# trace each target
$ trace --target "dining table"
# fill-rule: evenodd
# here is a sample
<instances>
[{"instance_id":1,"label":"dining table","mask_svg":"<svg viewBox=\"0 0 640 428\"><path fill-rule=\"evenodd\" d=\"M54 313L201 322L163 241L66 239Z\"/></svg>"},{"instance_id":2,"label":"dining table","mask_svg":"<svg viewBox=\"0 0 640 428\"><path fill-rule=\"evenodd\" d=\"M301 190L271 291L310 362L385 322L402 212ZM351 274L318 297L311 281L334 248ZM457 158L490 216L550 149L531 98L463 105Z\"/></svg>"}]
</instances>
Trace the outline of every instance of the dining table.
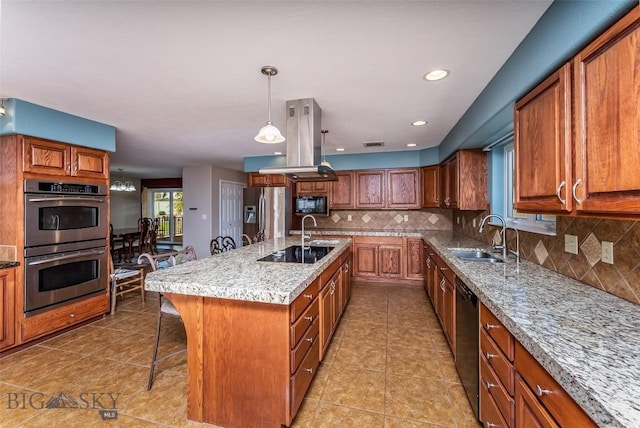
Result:
<instances>
[{"instance_id":1,"label":"dining table","mask_svg":"<svg viewBox=\"0 0 640 428\"><path fill-rule=\"evenodd\" d=\"M124 247L124 261L127 263L131 263L134 253L133 245L135 241L140 239L141 235L141 231L137 228L124 228L122 229L117 229L113 231L114 238L115 237L123 239Z\"/></svg>"}]
</instances>

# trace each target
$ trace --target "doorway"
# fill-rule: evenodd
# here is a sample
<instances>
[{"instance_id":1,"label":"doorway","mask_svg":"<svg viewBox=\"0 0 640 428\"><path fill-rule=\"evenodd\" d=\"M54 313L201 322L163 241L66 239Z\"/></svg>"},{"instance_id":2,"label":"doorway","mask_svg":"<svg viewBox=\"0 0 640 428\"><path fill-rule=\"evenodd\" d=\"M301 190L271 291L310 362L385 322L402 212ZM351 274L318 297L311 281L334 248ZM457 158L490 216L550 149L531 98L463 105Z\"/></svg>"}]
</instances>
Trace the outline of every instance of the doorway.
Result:
<instances>
[{"instance_id":1,"label":"doorway","mask_svg":"<svg viewBox=\"0 0 640 428\"><path fill-rule=\"evenodd\" d=\"M183 193L182 189L153 189L149 191L149 200L151 217L158 219L158 232L157 237L158 243L173 244L181 244L183 241Z\"/></svg>"},{"instance_id":2,"label":"doorway","mask_svg":"<svg viewBox=\"0 0 640 428\"><path fill-rule=\"evenodd\" d=\"M221 236L231 236L234 240L237 246L241 247L243 228L243 190L245 184L222 180L220 182L220 219L219 228Z\"/></svg>"}]
</instances>

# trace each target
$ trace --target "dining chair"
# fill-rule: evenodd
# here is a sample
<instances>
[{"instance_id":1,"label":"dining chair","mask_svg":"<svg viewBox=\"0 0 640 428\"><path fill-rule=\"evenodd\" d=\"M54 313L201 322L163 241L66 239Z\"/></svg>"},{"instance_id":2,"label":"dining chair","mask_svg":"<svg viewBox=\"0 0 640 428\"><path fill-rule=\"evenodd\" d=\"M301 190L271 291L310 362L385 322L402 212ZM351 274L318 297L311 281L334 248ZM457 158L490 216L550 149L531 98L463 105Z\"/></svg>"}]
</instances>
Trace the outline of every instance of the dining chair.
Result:
<instances>
[{"instance_id":1,"label":"dining chair","mask_svg":"<svg viewBox=\"0 0 640 428\"><path fill-rule=\"evenodd\" d=\"M147 391L153 387L155 368L159 363L180 353L186 352L186 348L172 352L162 357L158 358L158 351L162 321L163 317L167 316L176 317L182 322L180 314L172 303L160 293L159 296L159 307L157 315L157 321L155 339L150 370L147 387ZM195 250L192 246L188 245L181 251L154 255L147 253L141 254L138 259L138 263L148 262L151 266L152 270L155 271L184 263L190 261L196 260L197 256Z\"/></svg>"},{"instance_id":2,"label":"dining chair","mask_svg":"<svg viewBox=\"0 0 640 428\"><path fill-rule=\"evenodd\" d=\"M149 229L151 224L151 219L146 217L142 217L138 219L138 225L139 237L133 241L131 252L136 246L138 249L138 254L140 255L147 251L147 246Z\"/></svg>"},{"instance_id":3,"label":"dining chair","mask_svg":"<svg viewBox=\"0 0 640 428\"><path fill-rule=\"evenodd\" d=\"M124 294L138 290L140 290L142 303L145 303L144 277L144 269L115 269L112 257L108 257L110 263L109 267L111 287L110 286L111 296L111 308L110 313L115 314L116 310L117 296L124 296Z\"/></svg>"},{"instance_id":4,"label":"dining chair","mask_svg":"<svg viewBox=\"0 0 640 428\"><path fill-rule=\"evenodd\" d=\"M250 237L246 234L242 234L242 245L244 246L253 244L253 243Z\"/></svg>"},{"instance_id":5,"label":"dining chair","mask_svg":"<svg viewBox=\"0 0 640 428\"><path fill-rule=\"evenodd\" d=\"M229 251L237 248L235 242L233 238L229 236L218 236L210 241L210 251L211 255L219 254L223 252Z\"/></svg>"},{"instance_id":6,"label":"dining chair","mask_svg":"<svg viewBox=\"0 0 640 428\"><path fill-rule=\"evenodd\" d=\"M158 218L149 218L149 226L146 237L145 242L145 248L152 254L158 253L157 242L158 226L159 222Z\"/></svg>"},{"instance_id":7,"label":"dining chair","mask_svg":"<svg viewBox=\"0 0 640 428\"><path fill-rule=\"evenodd\" d=\"M110 235L109 239L111 256L113 257L117 252L118 256L118 262L122 262L122 256L125 251L125 244L124 240L121 236L119 237L115 236L113 226L110 222L109 227Z\"/></svg>"}]
</instances>

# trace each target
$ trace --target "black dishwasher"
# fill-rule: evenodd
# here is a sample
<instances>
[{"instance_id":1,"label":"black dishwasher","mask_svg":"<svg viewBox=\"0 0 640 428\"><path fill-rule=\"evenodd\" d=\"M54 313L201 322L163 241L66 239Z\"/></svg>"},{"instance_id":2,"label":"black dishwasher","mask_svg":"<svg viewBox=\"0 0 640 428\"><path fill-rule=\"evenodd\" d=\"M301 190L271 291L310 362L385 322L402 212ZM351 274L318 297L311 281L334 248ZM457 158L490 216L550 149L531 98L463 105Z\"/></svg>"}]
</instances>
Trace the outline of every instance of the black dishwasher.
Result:
<instances>
[{"instance_id":1,"label":"black dishwasher","mask_svg":"<svg viewBox=\"0 0 640 428\"><path fill-rule=\"evenodd\" d=\"M477 419L479 416L479 325L478 302L477 296L458 278L456 278L456 367L460 377L463 386Z\"/></svg>"}]
</instances>

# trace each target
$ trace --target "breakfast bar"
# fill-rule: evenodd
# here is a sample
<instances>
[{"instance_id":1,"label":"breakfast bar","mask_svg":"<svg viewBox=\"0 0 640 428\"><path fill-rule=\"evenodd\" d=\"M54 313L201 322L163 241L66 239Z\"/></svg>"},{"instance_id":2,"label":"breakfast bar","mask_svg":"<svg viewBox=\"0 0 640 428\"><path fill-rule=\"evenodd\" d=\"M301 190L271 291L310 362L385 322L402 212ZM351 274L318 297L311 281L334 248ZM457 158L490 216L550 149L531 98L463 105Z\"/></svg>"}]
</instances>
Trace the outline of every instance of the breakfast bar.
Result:
<instances>
[{"instance_id":1,"label":"breakfast bar","mask_svg":"<svg viewBox=\"0 0 640 428\"><path fill-rule=\"evenodd\" d=\"M325 249L309 260L307 255L303 262L288 262L280 257L285 248L300 245L300 238L286 238L267 241L150 273L144 282L147 290L160 292L176 306L183 320L187 336L188 406L188 419L228 427L267 426L278 427L291 424L317 368L349 293L348 266L350 259L350 239L306 241L306 245ZM338 296L341 304L325 306L320 296L325 288L328 296Z\"/></svg>"}]
</instances>

